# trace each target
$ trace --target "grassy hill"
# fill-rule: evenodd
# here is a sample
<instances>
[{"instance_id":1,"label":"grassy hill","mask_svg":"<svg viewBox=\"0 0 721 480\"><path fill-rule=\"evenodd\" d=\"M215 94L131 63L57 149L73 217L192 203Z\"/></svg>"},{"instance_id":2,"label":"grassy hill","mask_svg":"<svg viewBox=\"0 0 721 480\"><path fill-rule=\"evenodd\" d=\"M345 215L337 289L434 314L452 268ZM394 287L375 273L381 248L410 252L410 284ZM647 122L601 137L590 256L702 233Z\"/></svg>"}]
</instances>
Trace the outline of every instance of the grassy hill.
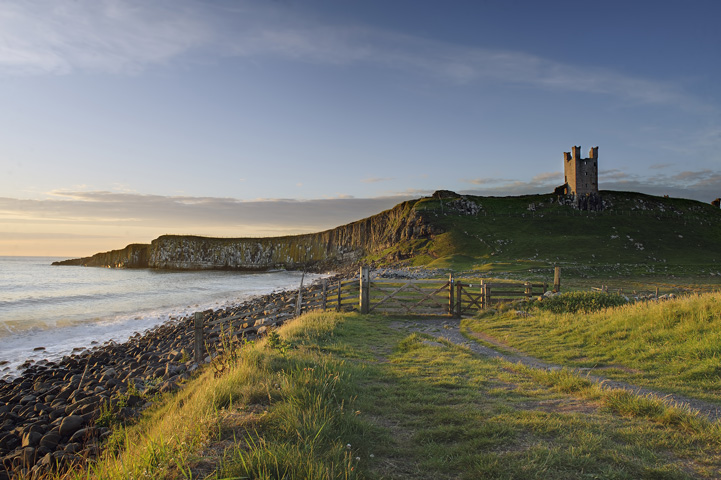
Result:
<instances>
[{"instance_id":1,"label":"grassy hill","mask_svg":"<svg viewBox=\"0 0 721 480\"><path fill-rule=\"evenodd\" d=\"M575 269L575 276L632 275L721 275L721 209L692 200L665 198L626 192L601 192L603 210L587 211L576 209L569 197L550 194L509 197L462 196L452 192L440 191L429 197L404 202L378 214L322 232L293 236L258 238L216 238L192 236L164 235L147 244L132 244L123 249L54 263L60 265L76 265L133 268L261 270L273 268L306 269L337 269L352 264L373 262L378 265L415 265L481 273L518 272L530 279L535 269L547 270L550 265L565 265Z\"/></svg>"},{"instance_id":2,"label":"grassy hill","mask_svg":"<svg viewBox=\"0 0 721 480\"><path fill-rule=\"evenodd\" d=\"M348 313L311 314L294 320L266 338L216 360L225 364L221 371L208 367L180 391L158 400L135 426L117 427L110 438L104 459L65 477L80 478L347 479L438 479L449 478L548 479L606 478L629 479L717 479L721 470L721 429L700 415L641 394L601 386L572 371L530 368L517 363L473 354L469 349L435 337L435 333L412 332L419 319ZM681 324L692 322L703 312L710 329L719 331L718 293L687 300L679 299L666 304L681 317ZM649 384L663 383L672 392L683 382L665 382L670 372L662 362L640 361L626 354L612 358L614 365L629 367ZM598 313L612 317L615 325L634 318L633 331L655 330L658 322L643 304ZM686 392L720 404L717 385L698 375L686 378ZM690 359L698 349L698 342L679 329L674 334L674 353ZM583 334L603 336L608 330L603 322L590 322L581 314L563 317L566 325L576 322L584 326ZM627 341L618 335L604 354L617 355L622 345L636 348L632 334ZM522 331L528 320L501 316L498 323L518 324ZM479 326L470 322L466 334Z\"/></svg>"},{"instance_id":3,"label":"grassy hill","mask_svg":"<svg viewBox=\"0 0 721 480\"><path fill-rule=\"evenodd\" d=\"M512 197L435 196L417 200L412 208L432 225L445 233L404 241L370 255L366 258L383 264L398 262L413 265L485 272L531 270L556 264L576 266L580 273L590 275L602 273L636 275L687 274L721 275L721 209L692 200L657 197L636 193L603 191L601 195L604 205L603 211L579 211L556 195L532 195Z\"/></svg>"}]
</instances>

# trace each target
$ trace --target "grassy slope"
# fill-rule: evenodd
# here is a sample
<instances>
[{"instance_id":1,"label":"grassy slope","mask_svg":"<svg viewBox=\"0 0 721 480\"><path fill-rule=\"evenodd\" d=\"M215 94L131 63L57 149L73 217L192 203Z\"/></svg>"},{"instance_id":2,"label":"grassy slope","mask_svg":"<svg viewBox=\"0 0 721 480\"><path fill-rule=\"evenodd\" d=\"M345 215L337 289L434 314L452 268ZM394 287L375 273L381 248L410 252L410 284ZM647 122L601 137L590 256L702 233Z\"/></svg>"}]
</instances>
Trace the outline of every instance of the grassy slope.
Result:
<instances>
[{"instance_id":1,"label":"grassy slope","mask_svg":"<svg viewBox=\"0 0 721 480\"><path fill-rule=\"evenodd\" d=\"M425 337L393 326L396 318L328 313L306 315L282 328L278 338L246 346L221 377L214 379L212 368L154 409L137 425L117 434L118 454L95 466L92 475L103 478L335 478L401 479L476 478L669 478L716 478L721 470L721 432L719 427L687 413L626 393L603 390L565 371L546 372L476 356L461 347L426 341Z\"/></svg>"},{"instance_id":2,"label":"grassy slope","mask_svg":"<svg viewBox=\"0 0 721 480\"><path fill-rule=\"evenodd\" d=\"M625 192L601 192L607 207L603 212L580 212L567 205L559 205L554 195L533 195L513 197L466 197L481 207L477 215L462 215L453 211L451 199L421 199L414 207L447 231L429 240L400 244L371 258L378 260L396 251L412 254L411 263L457 270L502 271L524 271L553 264L572 265L581 275L618 274L631 275L700 274L721 273L721 252L718 247L721 236L721 209L691 200L664 198Z\"/></svg>"},{"instance_id":3,"label":"grassy slope","mask_svg":"<svg viewBox=\"0 0 721 480\"><path fill-rule=\"evenodd\" d=\"M534 310L530 316L519 317L514 309L503 313L490 312L464 322L470 332L483 332L527 353L551 362L574 368L591 368L601 375L639 385L695 397L721 405L721 365L721 292L690 296L658 303L652 302L624 306L586 314L556 314Z\"/></svg>"}]
</instances>

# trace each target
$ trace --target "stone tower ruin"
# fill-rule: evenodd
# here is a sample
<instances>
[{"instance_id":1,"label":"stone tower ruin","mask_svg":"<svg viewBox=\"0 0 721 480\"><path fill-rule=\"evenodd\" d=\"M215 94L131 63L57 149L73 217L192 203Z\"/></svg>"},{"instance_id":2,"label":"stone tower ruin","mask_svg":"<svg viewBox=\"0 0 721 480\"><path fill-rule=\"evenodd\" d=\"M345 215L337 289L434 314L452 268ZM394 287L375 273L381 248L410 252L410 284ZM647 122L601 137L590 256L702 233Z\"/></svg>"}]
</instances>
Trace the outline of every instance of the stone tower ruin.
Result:
<instances>
[{"instance_id":1,"label":"stone tower ruin","mask_svg":"<svg viewBox=\"0 0 721 480\"><path fill-rule=\"evenodd\" d=\"M574 195L578 197L593 195L598 195L598 147L592 147L589 151L589 158L581 158L581 146L573 146L571 152L564 152L564 176L566 188L566 194Z\"/></svg>"}]
</instances>

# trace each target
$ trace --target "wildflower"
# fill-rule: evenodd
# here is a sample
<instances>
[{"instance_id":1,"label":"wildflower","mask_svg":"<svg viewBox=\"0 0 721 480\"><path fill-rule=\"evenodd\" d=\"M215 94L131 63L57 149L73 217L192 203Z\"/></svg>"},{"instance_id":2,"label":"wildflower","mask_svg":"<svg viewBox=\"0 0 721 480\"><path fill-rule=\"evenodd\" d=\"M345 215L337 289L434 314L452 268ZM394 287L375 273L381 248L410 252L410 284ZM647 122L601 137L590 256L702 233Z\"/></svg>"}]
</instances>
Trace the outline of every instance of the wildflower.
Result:
<instances>
[{"instance_id":1,"label":"wildflower","mask_svg":"<svg viewBox=\"0 0 721 480\"><path fill-rule=\"evenodd\" d=\"M360 457L355 457L356 461L360 461Z\"/></svg>"},{"instance_id":2,"label":"wildflower","mask_svg":"<svg viewBox=\"0 0 721 480\"><path fill-rule=\"evenodd\" d=\"M346 448L349 449L351 448L351 444L350 443L346 445Z\"/></svg>"},{"instance_id":3,"label":"wildflower","mask_svg":"<svg viewBox=\"0 0 721 480\"><path fill-rule=\"evenodd\" d=\"M370 458L374 458L374 454L370 454L370 456L369 454Z\"/></svg>"}]
</instances>

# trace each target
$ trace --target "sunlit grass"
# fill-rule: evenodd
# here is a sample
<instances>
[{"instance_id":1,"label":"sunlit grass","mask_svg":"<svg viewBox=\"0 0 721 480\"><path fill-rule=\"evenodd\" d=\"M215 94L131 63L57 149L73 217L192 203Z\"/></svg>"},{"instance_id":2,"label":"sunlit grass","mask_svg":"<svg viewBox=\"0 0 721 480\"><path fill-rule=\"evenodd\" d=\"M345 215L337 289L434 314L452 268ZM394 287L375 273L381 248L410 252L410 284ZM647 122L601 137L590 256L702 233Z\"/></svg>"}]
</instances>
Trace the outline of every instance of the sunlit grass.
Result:
<instances>
[{"instance_id":1,"label":"sunlit grass","mask_svg":"<svg viewBox=\"0 0 721 480\"><path fill-rule=\"evenodd\" d=\"M659 302L645 302L607 309L591 313L559 314L533 310L530 316L518 316L513 309L501 314L490 313L465 322L465 327L471 331L485 332L522 351L549 361L572 367L594 368L600 374L668 391L679 392L721 404L721 293L708 293Z\"/></svg>"},{"instance_id":2,"label":"sunlit grass","mask_svg":"<svg viewBox=\"0 0 721 480\"><path fill-rule=\"evenodd\" d=\"M216 379L210 370L192 381L181 392L166 398L136 425L117 432L116 446L109 450L105 459L66 478L226 478L283 479L306 478L332 479L567 478L716 478L721 466L721 435L716 426L690 412L647 397L604 389L568 370L546 371L482 357L446 341L396 328L406 319L372 315L326 313L306 315L279 329L275 342L261 341L243 348L238 360Z\"/></svg>"}]
</instances>

